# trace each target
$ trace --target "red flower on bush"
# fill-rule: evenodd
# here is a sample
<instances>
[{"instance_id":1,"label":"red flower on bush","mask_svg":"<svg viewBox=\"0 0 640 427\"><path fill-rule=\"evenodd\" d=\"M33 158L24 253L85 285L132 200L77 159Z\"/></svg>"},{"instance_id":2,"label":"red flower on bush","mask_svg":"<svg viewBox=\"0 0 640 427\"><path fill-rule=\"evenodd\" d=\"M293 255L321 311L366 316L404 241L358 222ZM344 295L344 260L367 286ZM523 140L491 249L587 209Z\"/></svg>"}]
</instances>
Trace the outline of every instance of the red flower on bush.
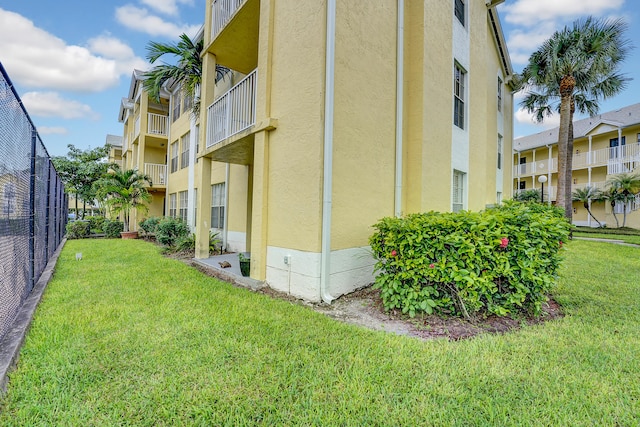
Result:
<instances>
[{"instance_id":1,"label":"red flower on bush","mask_svg":"<svg viewBox=\"0 0 640 427\"><path fill-rule=\"evenodd\" d=\"M559 243L559 247L562 248L563 247L563 243L560 239Z\"/></svg>"},{"instance_id":2,"label":"red flower on bush","mask_svg":"<svg viewBox=\"0 0 640 427\"><path fill-rule=\"evenodd\" d=\"M502 237L504 238L501 238L500 248L503 249L504 249L508 246L509 242L509 239L506 237Z\"/></svg>"},{"instance_id":3,"label":"red flower on bush","mask_svg":"<svg viewBox=\"0 0 640 427\"><path fill-rule=\"evenodd\" d=\"M433 269L434 267L435 269L435 266L432 262L430 265L429 263L429 268Z\"/></svg>"},{"instance_id":4,"label":"red flower on bush","mask_svg":"<svg viewBox=\"0 0 640 427\"><path fill-rule=\"evenodd\" d=\"M391 257L395 257L397 254L396 250L392 250L390 254Z\"/></svg>"}]
</instances>

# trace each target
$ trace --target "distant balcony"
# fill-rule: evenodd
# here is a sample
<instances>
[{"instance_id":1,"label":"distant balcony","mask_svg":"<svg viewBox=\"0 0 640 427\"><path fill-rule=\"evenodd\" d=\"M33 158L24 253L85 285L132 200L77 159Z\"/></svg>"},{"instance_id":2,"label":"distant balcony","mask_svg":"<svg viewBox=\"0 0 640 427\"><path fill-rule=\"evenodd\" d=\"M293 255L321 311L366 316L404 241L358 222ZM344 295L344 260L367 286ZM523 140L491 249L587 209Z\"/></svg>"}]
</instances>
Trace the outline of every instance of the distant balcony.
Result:
<instances>
[{"instance_id":1,"label":"distant balcony","mask_svg":"<svg viewBox=\"0 0 640 427\"><path fill-rule=\"evenodd\" d=\"M589 151L579 152L573 155L572 164L572 169L577 170L592 167L596 167L607 166L607 174L618 174L632 171L640 166L640 143L632 143L632 144ZM557 172L557 159L546 159L538 161L515 165L513 171L515 177L531 176L531 175L552 173Z\"/></svg>"},{"instance_id":2,"label":"distant balcony","mask_svg":"<svg viewBox=\"0 0 640 427\"><path fill-rule=\"evenodd\" d=\"M147 133L151 135L162 136L168 136L169 117L160 114L148 113L148 120Z\"/></svg>"},{"instance_id":3,"label":"distant balcony","mask_svg":"<svg viewBox=\"0 0 640 427\"><path fill-rule=\"evenodd\" d=\"M207 120L206 147L209 148L234 135L247 129L255 124L256 118L255 108L256 102L256 80L257 74L255 69L241 81L219 98L207 108Z\"/></svg>"},{"instance_id":4,"label":"distant balcony","mask_svg":"<svg viewBox=\"0 0 640 427\"><path fill-rule=\"evenodd\" d=\"M151 181L154 186L165 186L167 181L167 165L162 164L144 163L144 169L145 167L144 173L150 177Z\"/></svg>"},{"instance_id":5,"label":"distant balcony","mask_svg":"<svg viewBox=\"0 0 640 427\"><path fill-rule=\"evenodd\" d=\"M232 18L240 7L246 0L212 0L212 13L211 40L215 39L216 37Z\"/></svg>"}]
</instances>

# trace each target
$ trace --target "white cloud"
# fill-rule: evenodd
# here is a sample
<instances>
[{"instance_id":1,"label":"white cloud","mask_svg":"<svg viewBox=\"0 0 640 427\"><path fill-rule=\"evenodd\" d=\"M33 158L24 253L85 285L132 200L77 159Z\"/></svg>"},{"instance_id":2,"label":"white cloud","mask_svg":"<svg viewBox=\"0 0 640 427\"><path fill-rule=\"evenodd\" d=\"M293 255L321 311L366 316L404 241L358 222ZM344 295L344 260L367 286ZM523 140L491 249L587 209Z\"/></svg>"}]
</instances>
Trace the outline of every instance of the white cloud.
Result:
<instances>
[{"instance_id":1,"label":"white cloud","mask_svg":"<svg viewBox=\"0 0 640 427\"><path fill-rule=\"evenodd\" d=\"M102 52L106 52L106 47L97 42L89 43L89 47L68 45L61 39L35 26L33 22L16 13L0 9L0 48L3 63L14 80L27 87L84 92L98 92L117 85L120 76L131 73L131 64L138 64L144 60L135 57L132 51L128 52L128 58L123 58L126 50L120 45L118 57L113 50L109 55L101 56ZM92 52L92 46L102 51Z\"/></svg>"},{"instance_id":2,"label":"white cloud","mask_svg":"<svg viewBox=\"0 0 640 427\"><path fill-rule=\"evenodd\" d=\"M88 46L91 51L108 58L116 61L116 69L120 75L131 73L133 69L140 69L145 70L149 68L149 64L141 58L136 56L132 48L120 40L109 35L104 35L93 38L88 41Z\"/></svg>"},{"instance_id":3,"label":"white cloud","mask_svg":"<svg viewBox=\"0 0 640 427\"><path fill-rule=\"evenodd\" d=\"M69 133L68 129L63 127L54 127L42 126L37 128L39 134L42 135L49 135L54 134L61 135L65 135Z\"/></svg>"},{"instance_id":4,"label":"white cloud","mask_svg":"<svg viewBox=\"0 0 640 427\"><path fill-rule=\"evenodd\" d=\"M515 120L519 123L523 124L532 125L538 127L542 130L546 129L550 129L559 126L560 122L560 118L559 114L555 113L549 117L545 117L543 122L540 123L536 121L534 115L528 112L524 109L520 108L516 112L514 116Z\"/></svg>"},{"instance_id":5,"label":"white cloud","mask_svg":"<svg viewBox=\"0 0 640 427\"><path fill-rule=\"evenodd\" d=\"M553 20L569 18L574 19L577 17L590 15L599 16L609 13L622 7L625 0L519 0L514 3L505 5L503 9L506 13L505 19L508 23L527 26L536 26L541 21Z\"/></svg>"},{"instance_id":6,"label":"white cloud","mask_svg":"<svg viewBox=\"0 0 640 427\"><path fill-rule=\"evenodd\" d=\"M178 4L182 4L193 5L193 0L141 0L141 4L142 3L161 13L172 16L178 15Z\"/></svg>"},{"instance_id":7,"label":"white cloud","mask_svg":"<svg viewBox=\"0 0 640 427\"><path fill-rule=\"evenodd\" d=\"M195 35L200 27L199 25L178 25L172 22L169 22L158 16L152 14L146 9L129 4L116 9L116 20L121 24L130 29L148 34L152 36L165 36L170 38L177 39L183 32L191 36Z\"/></svg>"},{"instance_id":8,"label":"white cloud","mask_svg":"<svg viewBox=\"0 0 640 427\"><path fill-rule=\"evenodd\" d=\"M22 101L30 115L42 117L59 117L65 119L74 119L83 118L98 119L99 115L92 110L90 106L79 102L62 98L57 92L27 92L21 96Z\"/></svg>"}]
</instances>

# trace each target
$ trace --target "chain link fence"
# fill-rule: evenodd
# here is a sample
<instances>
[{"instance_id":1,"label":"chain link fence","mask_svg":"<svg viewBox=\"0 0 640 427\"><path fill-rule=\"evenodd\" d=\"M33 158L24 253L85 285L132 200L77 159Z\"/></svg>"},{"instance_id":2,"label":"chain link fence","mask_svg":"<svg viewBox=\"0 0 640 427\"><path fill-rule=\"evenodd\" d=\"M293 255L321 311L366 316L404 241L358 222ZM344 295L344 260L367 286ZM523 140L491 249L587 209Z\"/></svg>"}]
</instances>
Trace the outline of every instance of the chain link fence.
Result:
<instances>
[{"instance_id":1,"label":"chain link fence","mask_svg":"<svg viewBox=\"0 0 640 427\"><path fill-rule=\"evenodd\" d=\"M4 68L0 62L0 271L0 342L11 327L23 302L29 295L52 255L61 242L64 234L68 207L64 187L32 122Z\"/></svg>"}]
</instances>

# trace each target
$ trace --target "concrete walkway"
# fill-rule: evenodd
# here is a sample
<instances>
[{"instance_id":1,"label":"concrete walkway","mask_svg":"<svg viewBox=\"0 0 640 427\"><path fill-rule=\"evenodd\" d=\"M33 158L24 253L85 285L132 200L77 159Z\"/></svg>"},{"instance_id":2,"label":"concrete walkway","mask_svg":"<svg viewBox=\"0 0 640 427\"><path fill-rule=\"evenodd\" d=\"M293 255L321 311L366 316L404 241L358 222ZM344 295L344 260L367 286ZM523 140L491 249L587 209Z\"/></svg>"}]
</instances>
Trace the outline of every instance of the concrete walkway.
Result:
<instances>
[{"instance_id":1,"label":"concrete walkway","mask_svg":"<svg viewBox=\"0 0 640 427\"><path fill-rule=\"evenodd\" d=\"M577 240L581 240L594 241L604 242L621 245L640 248L640 245L637 244L627 243L622 240L614 239L597 238L581 237L575 237L574 235L573 239Z\"/></svg>"},{"instance_id":2,"label":"concrete walkway","mask_svg":"<svg viewBox=\"0 0 640 427\"><path fill-rule=\"evenodd\" d=\"M229 253L231 254L226 254L214 256L204 259L193 259L193 262L210 272L217 277L221 279L235 284L244 287L254 290L258 290L264 286L264 282L247 277L242 276L240 268L239 257L239 253ZM226 262L230 263L232 267L223 268L220 264ZM244 255L249 256L246 252Z\"/></svg>"}]
</instances>

